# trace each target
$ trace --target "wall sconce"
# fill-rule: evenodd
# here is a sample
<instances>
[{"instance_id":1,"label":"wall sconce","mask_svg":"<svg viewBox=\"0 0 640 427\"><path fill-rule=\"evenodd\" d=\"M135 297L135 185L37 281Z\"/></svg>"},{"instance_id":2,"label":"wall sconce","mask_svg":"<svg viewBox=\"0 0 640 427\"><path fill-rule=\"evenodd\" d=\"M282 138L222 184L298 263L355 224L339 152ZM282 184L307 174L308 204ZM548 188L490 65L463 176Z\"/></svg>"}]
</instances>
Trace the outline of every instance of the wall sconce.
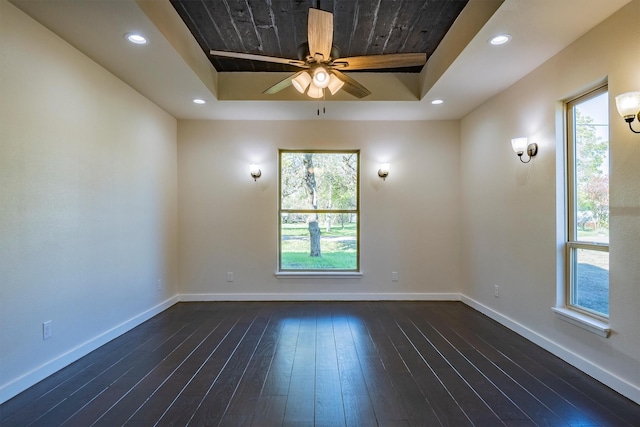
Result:
<instances>
[{"instance_id":1,"label":"wall sconce","mask_svg":"<svg viewBox=\"0 0 640 427\"><path fill-rule=\"evenodd\" d=\"M626 92L615 97L616 105L619 113L628 124L631 131L635 133L640 133L632 128L632 123L637 116L640 122L640 92Z\"/></svg>"},{"instance_id":2,"label":"wall sconce","mask_svg":"<svg viewBox=\"0 0 640 427\"><path fill-rule=\"evenodd\" d=\"M511 140L513 150L517 154L519 158L522 163L529 163L533 157L537 154L538 149L538 145L535 143L528 144L528 137L518 137ZM521 159L526 149L529 160L525 162Z\"/></svg>"},{"instance_id":3,"label":"wall sconce","mask_svg":"<svg viewBox=\"0 0 640 427\"><path fill-rule=\"evenodd\" d=\"M261 175L261 171L259 165L255 164L251 164L249 167L251 178L252 176L255 182Z\"/></svg>"},{"instance_id":4,"label":"wall sconce","mask_svg":"<svg viewBox=\"0 0 640 427\"><path fill-rule=\"evenodd\" d=\"M382 178L385 181L387 176L388 178L390 166L389 163L384 163L380 165L378 172L378 176Z\"/></svg>"}]
</instances>

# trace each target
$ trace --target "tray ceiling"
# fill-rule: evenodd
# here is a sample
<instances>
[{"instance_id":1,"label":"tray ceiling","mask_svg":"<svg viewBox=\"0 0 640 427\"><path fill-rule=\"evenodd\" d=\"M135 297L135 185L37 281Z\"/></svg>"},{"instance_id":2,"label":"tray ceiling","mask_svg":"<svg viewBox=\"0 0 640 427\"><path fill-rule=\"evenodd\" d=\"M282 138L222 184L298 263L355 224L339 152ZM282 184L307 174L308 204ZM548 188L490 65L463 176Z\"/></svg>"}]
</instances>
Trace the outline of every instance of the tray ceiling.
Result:
<instances>
[{"instance_id":1,"label":"tray ceiling","mask_svg":"<svg viewBox=\"0 0 640 427\"><path fill-rule=\"evenodd\" d=\"M402 73L358 73L357 78L374 93L362 100L336 96L327 101L327 115L316 116L315 102L307 100L292 88L275 96L261 94L265 88L287 76L289 72L218 72L174 7L168 0L8 0L13 4L150 100L178 119L259 120L458 120L527 74L629 2L629 0L469 0L433 53L420 74ZM353 24L376 5L401 4L400 13L413 3L425 5L444 1L380 0L320 0L320 8L333 11L338 22L344 22L342 7L359 4L357 19L354 14L344 23L333 25L337 44L346 44L339 38L359 32ZM256 5L268 5L276 11L281 0L207 0L211 3L226 5L233 16L232 4L247 5L247 12ZM302 10L301 34L293 45L303 38L308 8L317 6L315 2L286 0L287 4L294 4ZM513 38L508 45L496 48L486 43L490 36L507 31ZM133 31L141 32L151 40L147 46L132 46L123 35ZM279 39L292 31L277 22ZM392 15L378 11L376 26ZM192 102L195 97L207 100L206 105L197 105ZM432 105L430 101L435 98L445 99L442 105ZM348 43L343 47L343 57L351 54ZM375 45L377 34L374 30L371 46ZM263 24L254 17L257 30ZM399 96L410 92L412 98Z\"/></svg>"},{"instance_id":2,"label":"tray ceiling","mask_svg":"<svg viewBox=\"0 0 640 427\"><path fill-rule=\"evenodd\" d=\"M338 47L341 57L397 53L426 53L428 58L433 53L455 20L467 4L468 0L335 0L313 1L289 0L226 0L218 1L196 0L172 0L171 3L207 56L210 49L298 59L298 47L307 41L307 24L308 10L312 7L332 12L334 16L334 45ZM218 72L244 71L249 72L268 72L291 71L296 69L286 65L210 56L211 63ZM379 70L386 72L420 72L422 67Z\"/></svg>"}]
</instances>

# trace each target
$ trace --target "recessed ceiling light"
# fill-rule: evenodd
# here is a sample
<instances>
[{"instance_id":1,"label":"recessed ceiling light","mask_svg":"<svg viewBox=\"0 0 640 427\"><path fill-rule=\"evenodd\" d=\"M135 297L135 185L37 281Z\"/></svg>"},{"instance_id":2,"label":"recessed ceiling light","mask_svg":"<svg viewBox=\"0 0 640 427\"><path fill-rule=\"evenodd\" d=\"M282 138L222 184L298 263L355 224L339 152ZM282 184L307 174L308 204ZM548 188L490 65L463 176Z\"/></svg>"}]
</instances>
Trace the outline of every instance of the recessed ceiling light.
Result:
<instances>
[{"instance_id":1,"label":"recessed ceiling light","mask_svg":"<svg viewBox=\"0 0 640 427\"><path fill-rule=\"evenodd\" d=\"M206 102L206 101L202 99L197 98L192 101L196 104L205 104Z\"/></svg>"},{"instance_id":2,"label":"recessed ceiling light","mask_svg":"<svg viewBox=\"0 0 640 427\"><path fill-rule=\"evenodd\" d=\"M125 37L129 42L140 45L144 45L148 43L148 40L142 35L138 33L129 33L125 35Z\"/></svg>"},{"instance_id":3,"label":"recessed ceiling light","mask_svg":"<svg viewBox=\"0 0 640 427\"><path fill-rule=\"evenodd\" d=\"M440 99L435 99L431 101L431 104L435 105L439 105L444 103L444 100Z\"/></svg>"},{"instance_id":4,"label":"recessed ceiling light","mask_svg":"<svg viewBox=\"0 0 640 427\"><path fill-rule=\"evenodd\" d=\"M500 34L493 37L488 42L492 45L501 45L506 43L510 41L512 37L508 34Z\"/></svg>"}]
</instances>

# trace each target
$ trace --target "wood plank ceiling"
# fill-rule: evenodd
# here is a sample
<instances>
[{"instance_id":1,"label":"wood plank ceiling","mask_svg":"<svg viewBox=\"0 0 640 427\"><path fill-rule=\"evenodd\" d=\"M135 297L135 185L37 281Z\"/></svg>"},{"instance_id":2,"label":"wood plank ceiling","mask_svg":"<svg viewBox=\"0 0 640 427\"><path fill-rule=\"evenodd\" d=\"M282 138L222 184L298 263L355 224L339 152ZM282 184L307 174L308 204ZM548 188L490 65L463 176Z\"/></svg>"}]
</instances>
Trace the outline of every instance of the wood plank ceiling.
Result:
<instances>
[{"instance_id":1,"label":"wood plank ceiling","mask_svg":"<svg viewBox=\"0 0 640 427\"><path fill-rule=\"evenodd\" d=\"M340 57L397 53L426 53L428 59L469 0L171 0L172 4L218 72L263 72L298 71L291 66L264 62L215 57L209 55L210 49L298 59L298 47L307 41L307 17L310 6L334 13L334 44L340 51ZM377 70L387 72L420 72L421 67Z\"/></svg>"}]
</instances>

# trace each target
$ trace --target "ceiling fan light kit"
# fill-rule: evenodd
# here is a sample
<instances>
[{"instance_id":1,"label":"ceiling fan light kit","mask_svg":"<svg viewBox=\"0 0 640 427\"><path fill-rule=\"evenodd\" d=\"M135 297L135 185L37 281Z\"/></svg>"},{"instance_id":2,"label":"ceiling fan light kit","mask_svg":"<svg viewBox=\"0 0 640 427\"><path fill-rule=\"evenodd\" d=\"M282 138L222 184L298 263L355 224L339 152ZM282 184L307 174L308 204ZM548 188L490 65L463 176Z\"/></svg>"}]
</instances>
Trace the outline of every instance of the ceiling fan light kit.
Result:
<instances>
[{"instance_id":1,"label":"ceiling fan light kit","mask_svg":"<svg viewBox=\"0 0 640 427\"><path fill-rule=\"evenodd\" d=\"M328 86L328 88L331 93L331 95L335 95L343 86L345 82L342 81L333 74L330 75L330 80Z\"/></svg>"},{"instance_id":2,"label":"ceiling fan light kit","mask_svg":"<svg viewBox=\"0 0 640 427\"><path fill-rule=\"evenodd\" d=\"M304 93L310 84L312 80L310 75L305 71L301 71L297 76L292 79L292 84L297 91L301 93Z\"/></svg>"},{"instance_id":3,"label":"ceiling fan light kit","mask_svg":"<svg viewBox=\"0 0 640 427\"><path fill-rule=\"evenodd\" d=\"M310 97L316 99L322 98L324 94L324 92L323 88L318 87L314 85L310 85L307 94Z\"/></svg>"},{"instance_id":4,"label":"ceiling fan light kit","mask_svg":"<svg viewBox=\"0 0 640 427\"><path fill-rule=\"evenodd\" d=\"M329 85L329 75L327 69L321 65L317 65L313 70L313 82L316 87L324 89Z\"/></svg>"},{"instance_id":5,"label":"ceiling fan light kit","mask_svg":"<svg viewBox=\"0 0 640 427\"><path fill-rule=\"evenodd\" d=\"M268 94L274 94L292 85L299 93L306 93L310 97L316 99L324 97L324 89L328 89L333 96L342 89L349 94L358 98L363 98L372 93L353 78L346 75L341 71L364 70L378 70L392 68L423 66L426 62L426 53L408 53L386 54L340 58L339 49L333 45L333 13L310 7L308 18L308 42L300 46L298 53L299 59L290 59L245 53L210 50L210 55L283 64L304 69L266 89L263 93Z\"/></svg>"}]
</instances>

